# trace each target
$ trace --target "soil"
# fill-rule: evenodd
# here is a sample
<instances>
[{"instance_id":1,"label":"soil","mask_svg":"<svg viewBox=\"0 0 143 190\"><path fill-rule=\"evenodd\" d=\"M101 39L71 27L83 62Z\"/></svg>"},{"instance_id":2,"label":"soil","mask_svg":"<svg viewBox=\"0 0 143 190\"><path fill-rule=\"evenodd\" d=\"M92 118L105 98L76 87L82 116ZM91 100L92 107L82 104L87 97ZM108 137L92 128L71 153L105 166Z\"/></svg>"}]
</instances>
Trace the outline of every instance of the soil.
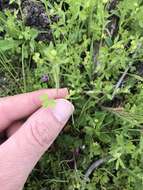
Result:
<instances>
[{"instance_id":1,"label":"soil","mask_svg":"<svg viewBox=\"0 0 143 190\"><path fill-rule=\"evenodd\" d=\"M139 62L141 63L138 63L136 67L137 73L139 75L142 77L143 77L143 62Z\"/></svg>"},{"instance_id":2,"label":"soil","mask_svg":"<svg viewBox=\"0 0 143 190\"><path fill-rule=\"evenodd\" d=\"M60 18L56 15L49 18L47 15L44 5L41 2L37 1L26 0L22 0L21 3L22 10L25 18L25 21L26 25L34 27L41 31L43 31L43 33L39 34L38 39L40 41L49 41L47 42L53 41L53 37L51 27L50 29L50 24L54 23L52 22L57 22L59 19Z\"/></svg>"},{"instance_id":3,"label":"soil","mask_svg":"<svg viewBox=\"0 0 143 190\"><path fill-rule=\"evenodd\" d=\"M107 26L108 32L109 32L112 39L113 40L115 39L113 38L117 35L119 27L118 24L119 26L119 17L116 15L112 14L112 11L115 10L119 2L119 0L111 0L107 7L108 12L113 15L110 17L109 18L109 22Z\"/></svg>"},{"instance_id":4,"label":"soil","mask_svg":"<svg viewBox=\"0 0 143 190\"><path fill-rule=\"evenodd\" d=\"M119 2L119 0L111 0L107 7L108 11L110 12L115 9L117 5Z\"/></svg>"},{"instance_id":5,"label":"soil","mask_svg":"<svg viewBox=\"0 0 143 190\"><path fill-rule=\"evenodd\" d=\"M8 7L9 5L9 0L0 0L0 10L1 10Z\"/></svg>"},{"instance_id":6,"label":"soil","mask_svg":"<svg viewBox=\"0 0 143 190\"><path fill-rule=\"evenodd\" d=\"M25 25L30 26L36 28L40 31L40 33L37 39L39 41L46 41L48 42L53 41L53 37L51 28L50 27L50 23L51 25L54 21L55 22L59 21L59 16L57 15L52 16L48 17L44 6L40 1L32 0L21 0L21 7L23 12L23 16L25 21ZM12 5L9 5L10 0L0 0L0 10L4 10L8 8L9 9L13 9L17 6L14 2Z\"/></svg>"},{"instance_id":7,"label":"soil","mask_svg":"<svg viewBox=\"0 0 143 190\"><path fill-rule=\"evenodd\" d=\"M23 12L24 15L26 19L26 24L32 26L39 28L48 28L51 22L51 21L48 17L45 11L45 9L43 5L42 3L41 5L41 3L28 0L23 0L25 1L22 1L21 5Z\"/></svg>"}]
</instances>

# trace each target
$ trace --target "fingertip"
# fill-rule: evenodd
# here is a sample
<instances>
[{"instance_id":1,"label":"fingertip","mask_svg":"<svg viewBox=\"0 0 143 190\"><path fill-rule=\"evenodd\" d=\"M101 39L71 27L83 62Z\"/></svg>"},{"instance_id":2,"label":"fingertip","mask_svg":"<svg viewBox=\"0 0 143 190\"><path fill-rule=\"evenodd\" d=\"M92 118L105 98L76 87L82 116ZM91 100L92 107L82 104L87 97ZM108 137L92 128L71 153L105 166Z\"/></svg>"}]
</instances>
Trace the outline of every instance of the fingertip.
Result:
<instances>
[{"instance_id":1,"label":"fingertip","mask_svg":"<svg viewBox=\"0 0 143 190\"><path fill-rule=\"evenodd\" d=\"M69 89L67 88L63 88L64 92L66 96L69 94Z\"/></svg>"},{"instance_id":2,"label":"fingertip","mask_svg":"<svg viewBox=\"0 0 143 190\"><path fill-rule=\"evenodd\" d=\"M49 98L53 99L64 98L69 94L69 92L67 88L60 88L58 89L44 89L40 91L40 95L42 93L47 93L49 97Z\"/></svg>"},{"instance_id":3,"label":"fingertip","mask_svg":"<svg viewBox=\"0 0 143 190\"><path fill-rule=\"evenodd\" d=\"M52 112L55 117L60 123L65 124L73 113L74 111L74 107L72 103L65 99L57 99L56 101L56 105L54 109L52 109Z\"/></svg>"},{"instance_id":4,"label":"fingertip","mask_svg":"<svg viewBox=\"0 0 143 190\"><path fill-rule=\"evenodd\" d=\"M57 92L56 97L57 98L66 98L67 95L68 97L69 92L67 88L63 88L59 89L56 89Z\"/></svg>"}]
</instances>

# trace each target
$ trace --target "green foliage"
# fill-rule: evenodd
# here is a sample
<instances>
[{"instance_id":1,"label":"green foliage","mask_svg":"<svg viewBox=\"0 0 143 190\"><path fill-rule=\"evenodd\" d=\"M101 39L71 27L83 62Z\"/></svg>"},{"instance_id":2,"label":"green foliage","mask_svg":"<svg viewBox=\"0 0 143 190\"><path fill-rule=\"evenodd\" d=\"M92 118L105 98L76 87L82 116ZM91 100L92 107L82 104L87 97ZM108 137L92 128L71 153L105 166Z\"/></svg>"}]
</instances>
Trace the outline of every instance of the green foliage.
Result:
<instances>
[{"instance_id":1,"label":"green foliage","mask_svg":"<svg viewBox=\"0 0 143 190\"><path fill-rule=\"evenodd\" d=\"M26 92L44 88L53 88L68 87L70 90L70 100L74 103L76 110L71 122L68 123L63 133L57 140L49 151L45 154L32 174L25 188L27 190L36 190L47 188L50 190L60 189L65 190L143 190L143 132L142 128L143 122L143 59L143 4L141 0L120 0L114 10L107 11L111 1L107 0L42 0L38 2L43 2L48 17L58 15L60 20L49 25L53 33L53 39L50 43L45 41L38 41L37 36L47 32L26 25L21 10L20 1L14 10L7 9L0 12L0 32L4 35L0 35L0 95L3 96ZM86 170L90 164L94 161L108 156L111 157L109 161L97 168L90 177L89 181L85 181L84 176ZM47 94L42 97L42 103L44 107L50 107L55 105L55 101L48 99ZM117 24L114 36L110 33L112 28L110 24L113 18L117 18ZM119 88L115 89L116 85L123 74L129 66L129 69ZM46 74L50 77L47 83L41 83L41 77ZM75 149L80 149L79 153L75 156ZM112 96L115 90L115 97Z\"/></svg>"}]
</instances>

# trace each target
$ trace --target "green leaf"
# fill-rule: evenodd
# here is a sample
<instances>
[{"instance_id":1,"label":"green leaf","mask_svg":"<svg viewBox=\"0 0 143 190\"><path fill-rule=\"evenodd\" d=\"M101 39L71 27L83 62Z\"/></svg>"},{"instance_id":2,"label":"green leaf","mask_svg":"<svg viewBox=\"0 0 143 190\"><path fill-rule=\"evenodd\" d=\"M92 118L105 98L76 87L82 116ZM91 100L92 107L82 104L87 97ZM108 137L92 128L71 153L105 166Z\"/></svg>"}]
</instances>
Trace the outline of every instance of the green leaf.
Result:
<instances>
[{"instance_id":1,"label":"green leaf","mask_svg":"<svg viewBox=\"0 0 143 190\"><path fill-rule=\"evenodd\" d=\"M46 94L45 94L41 96L40 99L42 103L42 106L45 108L54 108L56 104L55 100L49 99L48 95Z\"/></svg>"},{"instance_id":2,"label":"green leaf","mask_svg":"<svg viewBox=\"0 0 143 190\"><path fill-rule=\"evenodd\" d=\"M111 38L110 37L106 37L108 38L105 38L105 41L108 47L111 47L113 44L113 42Z\"/></svg>"},{"instance_id":3,"label":"green leaf","mask_svg":"<svg viewBox=\"0 0 143 190\"><path fill-rule=\"evenodd\" d=\"M7 39L5 40L0 40L0 50L2 51L11 50L9 49L14 49L21 43L17 41L12 39Z\"/></svg>"},{"instance_id":4,"label":"green leaf","mask_svg":"<svg viewBox=\"0 0 143 190\"><path fill-rule=\"evenodd\" d=\"M14 0L10 0L10 4L14 3L16 1Z\"/></svg>"}]
</instances>

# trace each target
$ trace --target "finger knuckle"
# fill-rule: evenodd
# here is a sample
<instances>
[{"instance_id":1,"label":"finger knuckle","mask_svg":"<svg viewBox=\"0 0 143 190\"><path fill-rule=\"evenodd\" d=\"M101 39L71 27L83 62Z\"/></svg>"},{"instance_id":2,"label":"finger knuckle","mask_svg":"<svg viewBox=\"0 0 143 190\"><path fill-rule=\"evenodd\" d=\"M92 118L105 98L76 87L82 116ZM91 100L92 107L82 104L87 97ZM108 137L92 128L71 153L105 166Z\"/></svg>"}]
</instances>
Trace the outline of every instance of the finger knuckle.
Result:
<instances>
[{"instance_id":1,"label":"finger knuckle","mask_svg":"<svg viewBox=\"0 0 143 190\"><path fill-rule=\"evenodd\" d=\"M48 144L49 140L48 135L48 127L46 123L42 122L34 121L36 122L32 122L30 123L30 127L32 139L35 143L43 147Z\"/></svg>"}]
</instances>

